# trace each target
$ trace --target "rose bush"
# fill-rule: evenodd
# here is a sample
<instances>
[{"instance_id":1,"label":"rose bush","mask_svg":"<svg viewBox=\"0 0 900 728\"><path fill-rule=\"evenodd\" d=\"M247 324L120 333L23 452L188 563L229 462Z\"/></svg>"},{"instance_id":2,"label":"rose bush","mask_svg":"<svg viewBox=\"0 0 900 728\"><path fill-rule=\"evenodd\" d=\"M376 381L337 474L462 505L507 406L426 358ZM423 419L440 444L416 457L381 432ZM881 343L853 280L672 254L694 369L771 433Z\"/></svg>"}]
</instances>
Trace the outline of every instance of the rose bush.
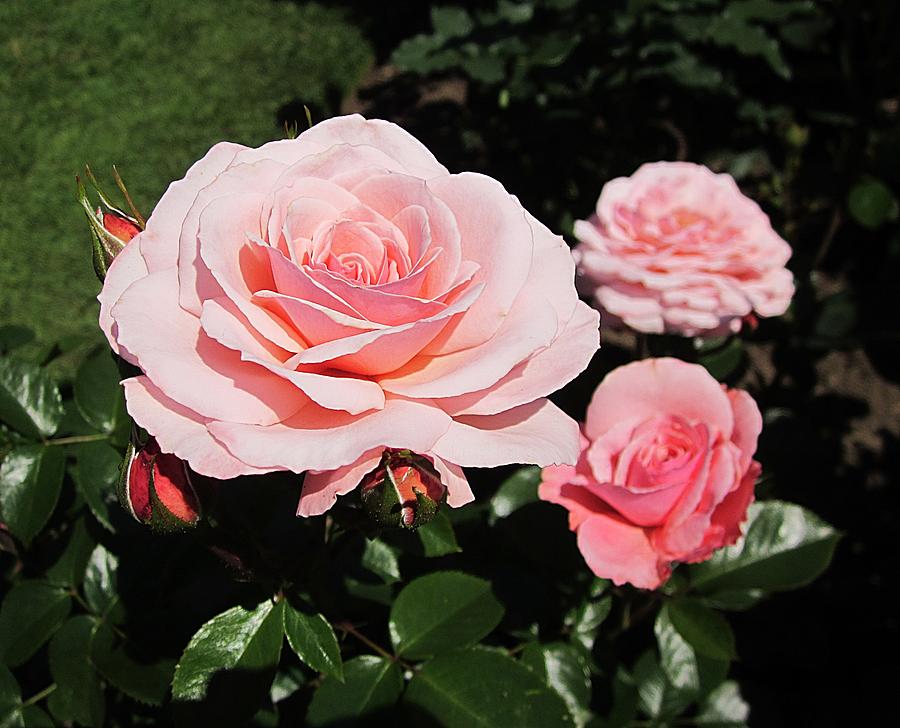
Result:
<instances>
[{"instance_id":1,"label":"rose bush","mask_svg":"<svg viewBox=\"0 0 900 728\"><path fill-rule=\"evenodd\" d=\"M195 472L222 479L281 470L307 472L299 508L301 515L321 514L378 464L383 448L405 448L429 456L447 488L449 505L457 506L473 498L460 466L492 466L518 462L540 464L575 462L578 452L577 425L544 397L582 372L598 345L598 315L576 298L573 262L565 242L537 221L496 180L473 173L451 174L417 140L392 123L352 116L322 122L293 140L276 141L255 149L228 143L217 144L163 195L146 226L111 264L100 296L100 323L113 349L144 372L124 382L128 411L158 442L162 450L184 458Z\"/></svg>"},{"instance_id":2,"label":"rose bush","mask_svg":"<svg viewBox=\"0 0 900 728\"><path fill-rule=\"evenodd\" d=\"M580 243L575 252L583 287L592 294L601 310L609 315L608 323L618 322L644 333L675 333L689 336L734 333L741 329L742 319L753 312L767 318L785 313L794 291L793 276L784 266L791 255L790 247L772 228L768 218L756 203L742 194L730 174L715 174L704 166L681 162L659 162L643 165L631 177L613 179L603 187L593 218L575 222L575 234Z\"/></svg>"},{"instance_id":3,"label":"rose bush","mask_svg":"<svg viewBox=\"0 0 900 728\"><path fill-rule=\"evenodd\" d=\"M698 562L709 558L713 551L737 541L761 466L752 459L763 424L758 407L747 393L721 386L703 367L670 358L637 361L614 370L598 386L589 405L583 431L581 456L577 465L543 469L540 497L568 508L570 529L577 531L578 546L590 568L599 576L649 589L656 588L669 578L672 562Z\"/></svg>"}]
</instances>

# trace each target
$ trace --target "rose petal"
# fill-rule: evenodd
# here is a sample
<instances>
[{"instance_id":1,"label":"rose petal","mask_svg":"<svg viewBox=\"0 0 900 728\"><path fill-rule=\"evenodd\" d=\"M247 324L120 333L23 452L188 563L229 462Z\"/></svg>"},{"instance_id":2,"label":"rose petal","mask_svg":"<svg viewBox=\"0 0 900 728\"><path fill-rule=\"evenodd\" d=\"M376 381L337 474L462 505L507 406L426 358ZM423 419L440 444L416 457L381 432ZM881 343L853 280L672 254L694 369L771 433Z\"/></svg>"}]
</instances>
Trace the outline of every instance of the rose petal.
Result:
<instances>
[{"instance_id":1,"label":"rose petal","mask_svg":"<svg viewBox=\"0 0 900 728\"><path fill-rule=\"evenodd\" d=\"M672 569L666 563L660 560L652 545L645 530L607 514L596 514L585 520L578 528L577 535L578 546L587 564L596 576L612 580L617 585L630 583L639 588L655 589L668 579Z\"/></svg>"},{"instance_id":2,"label":"rose petal","mask_svg":"<svg viewBox=\"0 0 900 728\"><path fill-rule=\"evenodd\" d=\"M554 464L576 463L579 453L579 435L577 423L548 400L542 399L495 415L458 417L454 419L448 430L433 447L433 453L447 460L461 466L490 467L515 463L531 463L543 466Z\"/></svg>"},{"instance_id":3,"label":"rose petal","mask_svg":"<svg viewBox=\"0 0 900 728\"><path fill-rule=\"evenodd\" d=\"M164 452L171 452L187 462L196 473L219 479L229 479L243 475L262 474L278 468L257 468L249 465L236 458L225 446L211 435L206 427L210 420L168 398L145 375L123 381L128 412L138 424L155 437Z\"/></svg>"},{"instance_id":4,"label":"rose petal","mask_svg":"<svg viewBox=\"0 0 900 728\"><path fill-rule=\"evenodd\" d=\"M281 467L298 473L308 470L333 470L354 462L361 452L387 447L406 448L418 452L428 452L450 425L450 418L439 409L427 403L387 398L384 408L356 416L319 407L311 403L295 415L279 423L267 427L230 422L214 422L209 425L210 432L242 460L260 467Z\"/></svg>"}]
</instances>

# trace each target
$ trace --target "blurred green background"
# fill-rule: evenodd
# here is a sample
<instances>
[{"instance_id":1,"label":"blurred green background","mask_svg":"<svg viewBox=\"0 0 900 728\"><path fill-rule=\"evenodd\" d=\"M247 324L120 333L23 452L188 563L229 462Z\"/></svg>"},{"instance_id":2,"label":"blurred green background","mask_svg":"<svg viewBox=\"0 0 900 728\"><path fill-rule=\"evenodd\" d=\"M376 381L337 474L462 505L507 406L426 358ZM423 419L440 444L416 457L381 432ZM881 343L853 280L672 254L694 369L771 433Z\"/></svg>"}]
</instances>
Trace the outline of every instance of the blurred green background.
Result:
<instances>
[{"instance_id":1,"label":"blurred green background","mask_svg":"<svg viewBox=\"0 0 900 728\"><path fill-rule=\"evenodd\" d=\"M98 284L90 265L89 238L83 214L75 202L75 176L88 162L108 191L114 189L109 167L116 163L140 209L147 215L164 190L213 144L224 139L255 146L284 134L279 113L292 103L306 103L319 115L335 112L342 96L357 83L372 58L369 44L342 11L324 5L246 0L70 0L66 2L3 0L0 4L0 306L0 322L30 325L41 340L95 334Z\"/></svg>"}]
</instances>

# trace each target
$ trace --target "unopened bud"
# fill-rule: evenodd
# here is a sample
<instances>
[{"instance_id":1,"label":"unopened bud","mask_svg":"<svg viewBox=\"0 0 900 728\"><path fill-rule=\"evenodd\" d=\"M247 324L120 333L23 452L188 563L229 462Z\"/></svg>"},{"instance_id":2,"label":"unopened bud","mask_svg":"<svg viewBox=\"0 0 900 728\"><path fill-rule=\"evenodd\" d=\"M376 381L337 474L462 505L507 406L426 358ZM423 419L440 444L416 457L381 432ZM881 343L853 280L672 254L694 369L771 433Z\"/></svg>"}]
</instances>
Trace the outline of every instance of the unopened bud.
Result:
<instances>
[{"instance_id":1,"label":"unopened bud","mask_svg":"<svg viewBox=\"0 0 900 728\"><path fill-rule=\"evenodd\" d=\"M143 230L143 220L135 209L133 216L114 206L99 188L92 174L86 170L102 206L95 207L89 198L84 182L80 178L76 178L79 201L87 217L92 237L92 254L95 273L102 282L112 261L124 248L127 243ZM116 181L126 198L132 204L120 177L116 173Z\"/></svg>"},{"instance_id":2,"label":"unopened bud","mask_svg":"<svg viewBox=\"0 0 900 728\"><path fill-rule=\"evenodd\" d=\"M431 462L425 457L406 450L386 449L377 468L364 478L360 487L360 496L367 514L381 526L397 526L414 530L432 520L446 495L446 490Z\"/></svg>"},{"instance_id":3,"label":"unopened bud","mask_svg":"<svg viewBox=\"0 0 900 728\"><path fill-rule=\"evenodd\" d=\"M123 464L118 491L119 499L124 508L138 521L162 532L182 530L196 525L200 517L200 501L190 479L185 463L175 455L161 452L152 436L140 450L129 444Z\"/></svg>"}]
</instances>

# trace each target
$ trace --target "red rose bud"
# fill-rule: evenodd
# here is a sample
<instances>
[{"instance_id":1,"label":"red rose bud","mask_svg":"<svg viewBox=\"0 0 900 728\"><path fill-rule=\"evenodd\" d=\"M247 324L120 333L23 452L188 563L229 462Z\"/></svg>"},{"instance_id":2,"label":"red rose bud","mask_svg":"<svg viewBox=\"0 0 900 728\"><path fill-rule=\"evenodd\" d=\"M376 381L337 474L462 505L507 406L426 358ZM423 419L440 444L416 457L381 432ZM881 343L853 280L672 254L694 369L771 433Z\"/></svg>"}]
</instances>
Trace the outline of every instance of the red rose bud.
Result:
<instances>
[{"instance_id":1,"label":"red rose bud","mask_svg":"<svg viewBox=\"0 0 900 728\"><path fill-rule=\"evenodd\" d=\"M378 467L364 478L360 486L360 496L364 507L369 516L381 526L401 527L414 530L432 520L446 495L446 490L429 459L406 450L394 450L386 449Z\"/></svg>"},{"instance_id":2,"label":"red rose bud","mask_svg":"<svg viewBox=\"0 0 900 728\"><path fill-rule=\"evenodd\" d=\"M95 272L102 283L112 261L131 239L144 229L143 219L135 209L121 179L116 171L116 181L126 198L134 214L130 215L113 205L98 187L93 176L88 168L87 173L102 206L95 208L89 198L83 181L76 177L79 201L88 219L92 238L93 262Z\"/></svg>"},{"instance_id":3,"label":"red rose bud","mask_svg":"<svg viewBox=\"0 0 900 728\"><path fill-rule=\"evenodd\" d=\"M151 437L143 447L137 450L129 443L120 477L118 493L121 504L138 521L162 532L172 532L196 525L200 517L200 502L189 476L185 463L175 455L161 452L155 440Z\"/></svg>"}]
</instances>

